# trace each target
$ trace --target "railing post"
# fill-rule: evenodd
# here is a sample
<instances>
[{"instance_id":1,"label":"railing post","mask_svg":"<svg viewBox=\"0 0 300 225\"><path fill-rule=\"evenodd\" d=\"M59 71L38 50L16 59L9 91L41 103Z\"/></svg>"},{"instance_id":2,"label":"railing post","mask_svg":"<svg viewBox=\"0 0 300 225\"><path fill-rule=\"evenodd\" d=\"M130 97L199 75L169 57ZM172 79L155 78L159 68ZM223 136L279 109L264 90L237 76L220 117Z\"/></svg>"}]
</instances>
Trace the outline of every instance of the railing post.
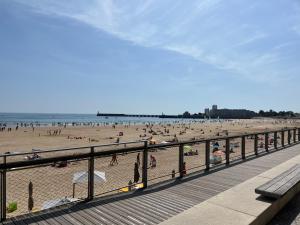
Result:
<instances>
[{"instance_id":1,"label":"railing post","mask_svg":"<svg viewBox=\"0 0 300 225\"><path fill-rule=\"evenodd\" d=\"M281 146L284 147L285 143L285 139L284 141L285 137L285 134L283 129L281 132Z\"/></svg>"},{"instance_id":2,"label":"railing post","mask_svg":"<svg viewBox=\"0 0 300 225\"><path fill-rule=\"evenodd\" d=\"M184 176L184 164L183 166L184 162L184 146L185 145L181 144L179 146L179 168L180 178L183 178Z\"/></svg>"},{"instance_id":3,"label":"railing post","mask_svg":"<svg viewBox=\"0 0 300 225\"><path fill-rule=\"evenodd\" d=\"M296 128L294 128L293 131L293 142L296 143Z\"/></svg>"},{"instance_id":4,"label":"railing post","mask_svg":"<svg viewBox=\"0 0 300 225\"><path fill-rule=\"evenodd\" d=\"M90 152L90 156L88 162L88 200L92 200L94 197L94 147L91 147Z\"/></svg>"},{"instance_id":5,"label":"railing post","mask_svg":"<svg viewBox=\"0 0 300 225\"><path fill-rule=\"evenodd\" d=\"M258 136L256 133L254 136L254 151L255 155L258 155Z\"/></svg>"},{"instance_id":6,"label":"railing post","mask_svg":"<svg viewBox=\"0 0 300 225\"><path fill-rule=\"evenodd\" d=\"M269 139L269 133L265 133L265 149L267 153L269 150L269 141L268 143Z\"/></svg>"},{"instance_id":7,"label":"railing post","mask_svg":"<svg viewBox=\"0 0 300 225\"><path fill-rule=\"evenodd\" d=\"M206 140L205 145L205 158L206 170L208 171L210 168L210 140Z\"/></svg>"},{"instance_id":8,"label":"railing post","mask_svg":"<svg viewBox=\"0 0 300 225\"><path fill-rule=\"evenodd\" d=\"M245 156L245 136L242 136L241 141L241 152L242 158L244 161L246 157Z\"/></svg>"},{"instance_id":9,"label":"railing post","mask_svg":"<svg viewBox=\"0 0 300 225\"><path fill-rule=\"evenodd\" d=\"M291 143L291 130L288 130L288 145L292 144Z\"/></svg>"},{"instance_id":10,"label":"railing post","mask_svg":"<svg viewBox=\"0 0 300 225\"><path fill-rule=\"evenodd\" d=\"M226 149L225 155L226 153L226 164L229 165L230 161L230 139L228 138L226 138L226 148L225 151Z\"/></svg>"},{"instance_id":11,"label":"railing post","mask_svg":"<svg viewBox=\"0 0 300 225\"><path fill-rule=\"evenodd\" d=\"M5 169L0 172L0 192L1 198L0 202L1 208L0 222L4 222L2 221L6 220L6 171ZM3 164L6 164L6 156L4 156L3 160Z\"/></svg>"},{"instance_id":12,"label":"railing post","mask_svg":"<svg viewBox=\"0 0 300 225\"><path fill-rule=\"evenodd\" d=\"M143 158L142 177L143 187L144 189L147 188L148 184L148 141L144 141L144 143Z\"/></svg>"},{"instance_id":13,"label":"railing post","mask_svg":"<svg viewBox=\"0 0 300 225\"><path fill-rule=\"evenodd\" d=\"M274 132L274 148L277 149L277 140L278 142L277 132Z\"/></svg>"}]
</instances>

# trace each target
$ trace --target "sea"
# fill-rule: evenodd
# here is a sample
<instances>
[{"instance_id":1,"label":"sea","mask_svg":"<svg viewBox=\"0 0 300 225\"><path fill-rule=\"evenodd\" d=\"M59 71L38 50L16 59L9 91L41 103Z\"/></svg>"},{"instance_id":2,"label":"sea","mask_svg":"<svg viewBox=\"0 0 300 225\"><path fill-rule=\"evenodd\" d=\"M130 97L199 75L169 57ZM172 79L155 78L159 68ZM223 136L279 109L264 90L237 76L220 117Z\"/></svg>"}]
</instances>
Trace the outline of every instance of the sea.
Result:
<instances>
[{"instance_id":1,"label":"sea","mask_svg":"<svg viewBox=\"0 0 300 225\"><path fill-rule=\"evenodd\" d=\"M99 125L122 124L126 125L143 124L170 124L179 123L202 122L205 120L201 119L177 119L163 118L141 117L104 117L96 116L96 114L69 114L47 113L0 113L0 127L3 126L11 127L22 124L38 126L51 126L64 125L68 126L89 125Z\"/></svg>"}]
</instances>

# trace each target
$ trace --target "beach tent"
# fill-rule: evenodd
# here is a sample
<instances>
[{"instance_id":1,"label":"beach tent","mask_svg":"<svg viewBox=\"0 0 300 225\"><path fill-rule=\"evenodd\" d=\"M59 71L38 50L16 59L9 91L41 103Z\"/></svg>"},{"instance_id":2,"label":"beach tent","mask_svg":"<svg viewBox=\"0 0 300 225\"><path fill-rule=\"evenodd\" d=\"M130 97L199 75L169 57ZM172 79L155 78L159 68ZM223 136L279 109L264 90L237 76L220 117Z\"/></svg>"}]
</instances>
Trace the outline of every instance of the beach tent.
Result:
<instances>
[{"instance_id":1,"label":"beach tent","mask_svg":"<svg viewBox=\"0 0 300 225\"><path fill-rule=\"evenodd\" d=\"M79 183L83 183L88 182L88 172L84 171L80 172L78 172L73 175L73 184ZM94 172L94 182L106 182L105 172L95 171Z\"/></svg>"},{"instance_id":2,"label":"beach tent","mask_svg":"<svg viewBox=\"0 0 300 225\"><path fill-rule=\"evenodd\" d=\"M42 210L43 210L59 206L73 202L78 201L78 199L74 198L70 198L66 197L64 198L58 199L47 201L43 203Z\"/></svg>"}]
</instances>

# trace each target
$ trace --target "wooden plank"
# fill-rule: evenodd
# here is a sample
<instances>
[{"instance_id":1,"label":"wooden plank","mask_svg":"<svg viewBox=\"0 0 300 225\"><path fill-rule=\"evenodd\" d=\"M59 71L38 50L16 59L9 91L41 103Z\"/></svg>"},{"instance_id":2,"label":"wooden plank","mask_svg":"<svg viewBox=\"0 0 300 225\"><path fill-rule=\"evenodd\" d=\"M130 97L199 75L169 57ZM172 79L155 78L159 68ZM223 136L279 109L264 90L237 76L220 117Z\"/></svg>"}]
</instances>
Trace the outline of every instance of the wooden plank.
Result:
<instances>
[{"instance_id":1,"label":"wooden plank","mask_svg":"<svg viewBox=\"0 0 300 225\"><path fill-rule=\"evenodd\" d=\"M194 199L190 199L182 198L183 197L179 194L177 194L171 193L165 190L161 190L163 191L160 191L154 194L160 198L160 196L164 196L170 198L176 198L177 200L186 204L190 204L188 205L193 206L198 203L198 201Z\"/></svg>"},{"instance_id":2,"label":"wooden plank","mask_svg":"<svg viewBox=\"0 0 300 225\"><path fill-rule=\"evenodd\" d=\"M167 209L170 209L172 211L177 211L179 213L183 211L189 207L185 207L181 205L177 204L173 202L173 203L168 200L160 201L159 202L157 198L151 198L151 196L144 196L141 198L138 199L142 199L149 202L150 203L152 203L159 206L163 207Z\"/></svg>"},{"instance_id":3,"label":"wooden plank","mask_svg":"<svg viewBox=\"0 0 300 225\"><path fill-rule=\"evenodd\" d=\"M106 221L108 222L104 224L109 224L120 225L124 224L123 222L118 219L118 217L114 217L109 214L105 213L107 212L105 211L101 208L95 207L93 207L89 209L89 214L90 212L91 211L97 215L99 218L100 216L102 221Z\"/></svg>"},{"instance_id":4,"label":"wooden plank","mask_svg":"<svg viewBox=\"0 0 300 225\"><path fill-rule=\"evenodd\" d=\"M268 182L262 185L255 189L255 192L262 195L278 199L279 198L289 191L293 186L300 182L300 175L299 177L300 169L300 165L297 164L288 170L284 172Z\"/></svg>"},{"instance_id":5,"label":"wooden plank","mask_svg":"<svg viewBox=\"0 0 300 225\"><path fill-rule=\"evenodd\" d=\"M127 210L127 207L121 207L115 204L110 204L106 206L108 207L107 208L112 211L117 211L119 215L123 216L126 219L130 221L134 224L156 224L144 217L142 217L134 213L133 213L129 210Z\"/></svg>"},{"instance_id":6,"label":"wooden plank","mask_svg":"<svg viewBox=\"0 0 300 225\"><path fill-rule=\"evenodd\" d=\"M100 211L104 214L115 222L117 223L115 224L120 224L125 225L125 224L129 225L138 224L138 223L131 222L131 221L125 218L124 218L122 214L119 213L121 212L113 212L105 207L101 206L103 207L98 206L96 207L95 208Z\"/></svg>"},{"instance_id":7,"label":"wooden plank","mask_svg":"<svg viewBox=\"0 0 300 225\"><path fill-rule=\"evenodd\" d=\"M133 206L138 212L148 214L155 217L156 219L161 220L163 221L164 220L171 216L170 215L166 215L157 210L153 210L152 208L146 208L144 205L135 203L131 201L125 200L126 205L128 204Z\"/></svg>"},{"instance_id":8,"label":"wooden plank","mask_svg":"<svg viewBox=\"0 0 300 225\"><path fill-rule=\"evenodd\" d=\"M157 224L163 221L164 220L159 220L154 217L154 216L150 214L146 214L145 212L141 212L140 209L132 207L133 206L129 205L123 203L115 202L113 206L117 207L121 207L122 208L126 207L126 211L130 212L129 213L129 214L133 214L142 220L144 219L148 221L152 224Z\"/></svg>"},{"instance_id":9,"label":"wooden plank","mask_svg":"<svg viewBox=\"0 0 300 225\"><path fill-rule=\"evenodd\" d=\"M277 192L277 191L280 187L284 186L289 189L292 187L289 183L290 180L294 178L297 174L298 173L300 172L297 168L296 170L293 171L287 175L283 176L280 176L281 179L276 182L272 182L274 183L269 187L265 190L267 191L272 192Z\"/></svg>"},{"instance_id":10,"label":"wooden plank","mask_svg":"<svg viewBox=\"0 0 300 225\"><path fill-rule=\"evenodd\" d=\"M50 209L49 209L45 212L40 214L41 219L42 218L50 224L60 224L65 225L63 224L71 225L71 223L67 221L67 220L62 217L62 214L66 214L66 212L62 210L57 210L53 211Z\"/></svg>"},{"instance_id":11,"label":"wooden plank","mask_svg":"<svg viewBox=\"0 0 300 225\"><path fill-rule=\"evenodd\" d=\"M74 220L72 221L77 221L81 224L87 224L85 225L93 224L93 223L84 217L82 216L78 213L76 211L68 210L68 216L69 216Z\"/></svg>"},{"instance_id":12,"label":"wooden plank","mask_svg":"<svg viewBox=\"0 0 300 225\"><path fill-rule=\"evenodd\" d=\"M89 214L88 215L87 211L83 210L79 210L76 212L78 215L78 216L82 217L91 222L91 224L104 225L103 223Z\"/></svg>"},{"instance_id":13,"label":"wooden plank","mask_svg":"<svg viewBox=\"0 0 300 225\"><path fill-rule=\"evenodd\" d=\"M163 195L159 195L155 194L157 195L148 195L156 199L160 199L158 200L163 201L170 202L170 203L179 205L185 208L189 208L193 206L195 205L192 203L187 203L187 202L183 200L183 202L180 198L176 198L176 196L167 195L169 196Z\"/></svg>"},{"instance_id":14,"label":"wooden plank","mask_svg":"<svg viewBox=\"0 0 300 225\"><path fill-rule=\"evenodd\" d=\"M98 223L99 225L103 224L108 225L112 225L113 223L109 221L100 215L89 208L87 208L83 205L79 205L78 208L79 212L82 214L83 214L90 218L89 219L94 221L98 221Z\"/></svg>"},{"instance_id":15,"label":"wooden plank","mask_svg":"<svg viewBox=\"0 0 300 225\"><path fill-rule=\"evenodd\" d=\"M142 210L141 207L138 206L133 204L132 205L124 201L121 202L123 203L116 202L115 204L122 207L128 207L128 210L131 210L137 214L137 215L142 216L146 218L150 221L152 221L157 224L165 220L159 216L155 216L157 215L148 211Z\"/></svg>"},{"instance_id":16,"label":"wooden plank","mask_svg":"<svg viewBox=\"0 0 300 225\"><path fill-rule=\"evenodd\" d=\"M296 166L295 167L294 165L293 167L288 170L287 170L274 178L273 179L269 181L257 188L258 189L263 189L265 190L272 186L283 179L298 168Z\"/></svg>"},{"instance_id":17,"label":"wooden plank","mask_svg":"<svg viewBox=\"0 0 300 225\"><path fill-rule=\"evenodd\" d=\"M69 214L64 211L60 211L58 212L54 212L54 216L56 213L57 217L56 215L56 220L58 220L59 218L59 220L64 222L64 224L75 225L80 225L80 222L75 219L69 215Z\"/></svg>"},{"instance_id":18,"label":"wooden plank","mask_svg":"<svg viewBox=\"0 0 300 225\"><path fill-rule=\"evenodd\" d=\"M152 202L144 200L144 199L139 198L138 200L134 199L132 199L132 201L136 201L136 203L141 204L145 206L153 209L154 210L159 210L159 212L166 215L167 216L171 216L176 214L180 212L180 210L174 209L169 209L167 208Z\"/></svg>"},{"instance_id":19,"label":"wooden plank","mask_svg":"<svg viewBox=\"0 0 300 225\"><path fill-rule=\"evenodd\" d=\"M276 190L276 193L283 195L292 187L293 187L299 183L300 181L300 175L298 171L298 174L297 174L293 177L285 184Z\"/></svg>"},{"instance_id":20,"label":"wooden plank","mask_svg":"<svg viewBox=\"0 0 300 225\"><path fill-rule=\"evenodd\" d=\"M153 213L161 217L162 218L166 219L174 215L174 213L171 213L167 210L162 209L158 207L156 207L150 204L146 203L145 202L133 199L130 199L130 201L134 202L134 203L139 205L139 206L145 210L149 210Z\"/></svg>"},{"instance_id":21,"label":"wooden plank","mask_svg":"<svg viewBox=\"0 0 300 225\"><path fill-rule=\"evenodd\" d=\"M127 213L122 210L117 209L113 207L113 204L106 204L104 208L106 209L104 210L108 210L111 214L112 215L116 214L115 215L119 216L119 220L121 220L126 221L124 222L128 224L137 225L142 224L142 222L136 218L134 217L129 216L128 213Z\"/></svg>"}]
</instances>

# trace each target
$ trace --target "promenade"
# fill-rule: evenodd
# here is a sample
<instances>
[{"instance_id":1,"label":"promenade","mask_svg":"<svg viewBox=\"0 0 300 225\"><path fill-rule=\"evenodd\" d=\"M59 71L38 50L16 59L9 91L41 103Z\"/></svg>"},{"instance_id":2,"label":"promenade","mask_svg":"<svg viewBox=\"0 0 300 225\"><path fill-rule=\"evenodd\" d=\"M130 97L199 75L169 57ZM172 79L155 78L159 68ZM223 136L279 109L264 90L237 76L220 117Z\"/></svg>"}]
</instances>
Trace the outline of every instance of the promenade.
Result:
<instances>
[{"instance_id":1,"label":"promenade","mask_svg":"<svg viewBox=\"0 0 300 225\"><path fill-rule=\"evenodd\" d=\"M81 203L76 205L34 214L26 215L8 220L2 224L41 224L45 225L56 224L67 224L72 225L77 224L99 224L108 225L115 224L119 225L124 224L132 225L149 224L159 224L163 222L167 224L168 219L180 215L185 211L190 209L219 194L256 176L266 171L299 155L300 155L300 145L295 145L284 149L267 153L262 153L257 157L248 158L243 162L238 161L226 167L215 168L208 172L200 172L189 175L181 180L172 181L151 187L143 191L138 191L134 193L130 194L119 195L112 198L100 199L96 199L87 203Z\"/></svg>"}]
</instances>

